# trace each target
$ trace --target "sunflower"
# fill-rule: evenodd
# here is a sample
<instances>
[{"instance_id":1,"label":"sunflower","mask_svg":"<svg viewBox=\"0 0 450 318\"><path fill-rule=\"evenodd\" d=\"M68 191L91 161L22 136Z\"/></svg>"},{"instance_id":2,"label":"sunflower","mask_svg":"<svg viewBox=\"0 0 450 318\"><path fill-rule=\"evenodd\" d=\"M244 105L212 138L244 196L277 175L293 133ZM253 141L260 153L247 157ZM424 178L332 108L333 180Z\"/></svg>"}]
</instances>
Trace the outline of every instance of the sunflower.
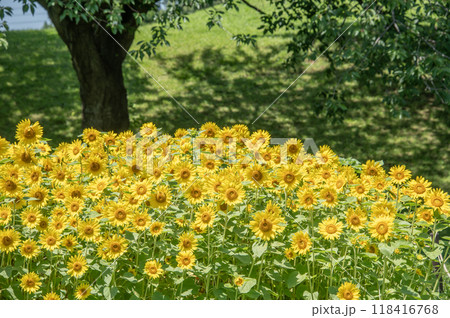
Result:
<instances>
[{"instance_id":1,"label":"sunflower","mask_svg":"<svg viewBox=\"0 0 450 318\"><path fill-rule=\"evenodd\" d=\"M301 254L299 255L304 255L311 249L312 245L311 239L310 238L308 234L300 231L300 232L295 233L293 237L292 238L291 249L296 253Z\"/></svg>"},{"instance_id":2,"label":"sunflower","mask_svg":"<svg viewBox=\"0 0 450 318\"><path fill-rule=\"evenodd\" d=\"M101 158L97 155L90 155L83 163L83 172L87 172L88 173L92 176L97 177L103 174L107 171L107 163L105 159Z\"/></svg>"},{"instance_id":3,"label":"sunflower","mask_svg":"<svg viewBox=\"0 0 450 318\"><path fill-rule=\"evenodd\" d=\"M218 134L220 130L220 128L215 123L211 122L207 122L200 127L200 137L210 137L208 138L216 137L216 134Z\"/></svg>"},{"instance_id":4,"label":"sunflower","mask_svg":"<svg viewBox=\"0 0 450 318\"><path fill-rule=\"evenodd\" d=\"M7 206L0 206L0 226L8 224L11 218L11 208Z\"/></svg>"},{"instance_id":5,"label":"sunflower","mask_svg":"<svg viewBox=\"0 0 450 318\"><path fill-rule=\"evenodd\" d=\"M15 178L13 178L9 177L9 178L0 179L0 187L7 196L13 196L17 193L19 192L20 193L22 189Z\"/></svg>"},{"instance_id":6,"label":"sunflower","mask_svg":"<svg viewBox=\"0 0 450 318\"><path fill-rule=\"evenodd\" d=\"M353 283L346 282L339 287L337 295L340 300L358 300L360 296L360 292L356 285L352 284Z\"/></svg>"},{"instance_id":7,"label":"sunflower","mask_svg":"<svg viewBox=\"0 0 450 318\"><path fill-rule=\"evenodd\" d=\"M49 229L50 228L60 233L67 227L67 218L64 216L60 216L62 217L56 217L52 218L52 220L49 225Z\"/></svg>"},{"instance_id":8,"label":"sunflower","mask_svg":"<svg viewBox=\"0 0 450 318\"><path fill-rule=\"evenodd\" d=\"M110 223L115 226L124 226L129 222L132 215L132 213L128 207L125 203L117 202L112 202L108 204L107 211L107 215Z\"/></svg>"},{"instance_id":9,"label":"sunflower","mask_svg":"<svg viewBox=\"0 0 450 318\"><path fill-rule=\"evenodd\" d=\"M100 234L100 225L98 220L93 219L89 219L85 221L80 221L78 225L78 234L81 239L87 241L94 241Z\"/></svg>"},{"instance_id":10,"label":"sunflower","mask_svg":"<svg viewBox=\"0 0 450 318\"><path fill-rule=\"evenodd\" d=\"M147 198L150 194L151 184L149 180L143 180L135 183L130 186L130 190L133 196L139 200L143 200Z\"/></svg>"},{"instance_id":11,"label":"sunflower","mask_svg":"<svg viewBox=\"0 0 450 318\"><path fill-rule=\"evenodd\" d=\"M86 259L80 254L78 254L70 257L67 266L68 269L67 274L73 277L79 278L80 277L84 275L88 268Z\"/></svg>"},{"instance_id":12,"label":"sunflower","mask_svg":"<svg viewBox=\"0 0 450 318\"><path fill-rule=\"evenodd\" d=\"M172 196L169 187L165 185L158 185L152 192L150 196L150 203L152 207L164 210L170 205Z\"/></svg>"},{"instance_id":13,"label":"sunflower","mask_svg":"<svg viewBox=\"0 0 450 318\"><path fill-rule=\"evenodd\" d=\"M338 222L337 218L333 217L331 217L322 221L319 225L319 232L325 239L329 240L333 240L338 239L343 230L342 231L343 226L343 222Z\"/></svg>"},{"instance_id":14,"label":"sunflower","mask_svg":"<svg viewBox=\"0 0 450 318\"><path fill-rule=\"evenodd\" d=\"M43 247L44 248L50 251L52 251L59 247L61 243L58 232L52 229L48 229L50 230L47 230L42 234L40 238L40 242Z\"/></svg>"},{"instance_id":15,"label":"sunflower","mask_svg":"<svg viewBox=\"0 0 450 318\"><path fill-rule=\"evenodd\" d=\"M84 300L84 299L88 298L91 293L91 286L88 284L84 283L77 286L75 293L75 297L80 300Z\"/></svg>"},{"instance_id":16,"label":"sunflower","mask_svg":"<svg viewBox=\"0 0 450 318\"><path fill-rule=\"evenodd\" d=\"M411 171L406 169L407 168L403 165L399 166L394 166L390 169L389 174L391 176L392 180L393 183L399 185L405 183L411 176Z\"/></svg>"},{"instance_id":17,"label":"sunflower","mask_svg":"<svg viewBox=\"0 0 450 318\"><path fill-rule=\"evenodd\" d=\"M351 188L351 192L352 196L357 197L355 198L361 199L365 198L368 194L370 189L371 189L370 184L370 182L364 179L360 179L358 180L354 180L355 184L353 184Z\"/></svg>"},{"instance_id":18,"label":"sunflower","mask_svg":"<svg viewBox=\"0 0 450 318\"><path fill-rule=\"evenodd\" d=\"M194 182L196 183L190 185L188 188L183 191L185 197L188 199L189 203L194 204L198 204L204 201L206 197L207 193L207 192L206 188L202 182Z\"/></svg>"},{"instance_id":19,"label":"sunflower","mask_svg":"<svg viewBox=\"0 0 450 318\"><path fill-rule=\"evenodd\" d=\"M429 209L422 209L422 210L418 212L419 219L424 221L428 223L428 224L432 224L434 222L433 211Z\"/></svg>"},{"instance_id":20,"label":"sunflower","mask_svg":"<svg viewBox=\"0 0 450 318\"><path fill-rule=\"evenodd\" d=\"M350 208L346 211L346 215L347 223L348 227L357 232L358 232L365 227L365 223L367 219L366 214L361 208L357 207L356 209Z\"/></svg>"},{"instance_id":21,"label":"sunflower","mask_svg":"<svg viewBox=\"0 0 450 318\"><path fill-rule=\"evenodd\" d=\"M97 130L93 128L87 128L83 130L83 141L88 144L92 144L99 141L100 137L100 132Z\"/></svg>"},{"instance_id":22,"label":"sunflower","mask_svg":"<svg viewBox=\"0 0 450 318\"><path fill-rule=\"evenodd\" d=\"M115 259L119 257L125 253L128 247L128 241L124 238L116 234L108 238L102 243L102 247L106 253L106 258L110 260Z\"/></svg>"},{"instance_id":23,"label":"sunflower","mask_svg":"<svg viewBox=\"0 0 450 318\"><path fill-rule=\"evenodd\" d=\"M244 283L244 278L240 276L238 276L234 278L233 283L236 285L234 286L241 287Z\"/></svg>"},{"instance_id":24,"label":"sunflower","mask_svg":"<svg viewBox=\"0 0 450 318\"><path fill-rule=\"evenodd\" d=\"M261 211L254 214L252 218L253 219L250 223L250 227L256 236L263 240L267 241L275 238L275 236L283 231L284 227L279 224L285 220L281 217L265 211Z\"/></svg>"},{"instance_id":25,"label":"sunflower","mask_svg":"<svg viewBox=\"0 0 450 318\"><path fill-rule=\"evenodd\" d=\"M289 260L293 260L296 256L296 255L295 251L291 248L286 248L284 251L284 253L285 257Z\"/></svg>"},{"instance_id":26,"label":"sunflower","mask_svg":"<svg viewBox=\"0 0 450 318\"><path fill-rule=\"evenodd\" d=\"M312 189L308 188L302 188L297 191L298 203L304 208L308 210L309 210L313 209L315 204L317 204L317 199Z\"/></svg>"},{"instance_id":27,"label":"sunflower","mask_svg":"<svg viewBox=\"0 0 450 318\"><path fill-rule=\"evenodd\" d=\"M69 145L68 150L68 155L70 160L74 161L78 161L80 158L85 148L81 140L75 140Z\"/></svg>"},{"instance_id":28,"label":"sunflower","mask_svg":"<svg viewBox=\"0 0 450 318\"><path fill-rule=\"evenodd\" d=\"M212 205L205 205L200 207L196 213L195 216L196 217L194 223L196 224L203 229L205 229L212 226L214 222L215 216L215 211Z\"/></svg>"},{"instance_id":29,"label":"sunflower","mask_svg":"<svg viewBox=\"0 0 450 318\"><path fill-rule=\"evenodd\" d=\"M192 182L193 179L195 174L195 169L193 165L187 162L180 162L174 166L174 177L176 181L180 184L184 184Z\"/></svg>"},{"instance_id":30,"label":"sunflower","mask_svg":"<svg viewBox=\"0 0 450 318\"><path fill-rule=\"evenodd\" d=\"M84 206L84 200L79 198L69 198L65 200L65 205L69 213L72 215L80 214L81 213Z\"/></svg>"},{"instance_id":31,"label":"sunflower","mask_svg":"<svg viewBox=\"0 0 450 318\"><path fill-rule=\"evenodd\" d=\"M375 189L380 192L384 191L385 190L391 185L390 181L383 176L379 177L377 177L372 180L372 182L371 187Z\"/></svg>"},{"instance_id":32,"label":"sunflower","mask_svg":"<svg viewBox=\"0 0 450 318\"><path fill-rule=\"evenodd\" d=\"M295 188L298 184L300 181L300 173L299 168L297 165L293 164L288 164L280 167L277 174L277 180L279 181L279 185L287 190L291 190Z\"/></svg>"},{"instance_id":33,"label":"sunflower","mask_svg":"<svg viewBox=\"0 0 450 318\"><path fill-rule=\"evenodd\" d=\"M329 146L324 145L319 147L319 151L317 151L315 155L317 163L322 164L327 164L331 165L339 160L338 156L331 150Z\"/></svg>"},{"instance_id":34,"label":"sunflower","mask_svg":"<svg viewBox=\"0 0 450 318\"><path fill-rule=\"evenodd\" d=\"M20 122L17 126L16 133L16 138L20 143L25 144L33 144L39 142L43 135L43 127L41 126L40 125L38 121L32 124L30 120L29 119L25 119Z\"/></svg>"},{"instance_id":35,"label":"sunflower","mask_svg":"<svg viewBox=\"0 0 450 318\"><path fill-rule=\"evenodd\" d=\"M269 174L267 168L266 168L259 164L254 164L246 168L245 173L246 179L251 182L253 186L257 187L263 187L269 178Z\"/></svg>"},{"instance_id":36,"label":"sunflower","mask_svg":"<svg viewBox=\"0 0 450 318\"><path fill-rule=\"evenodd\" d=\"M22 146L17 146L13 148L13 151L14 163L20 166L21 167L30 167L34 165L36 161L35 154L32 150Z\"/></svg>"},{"instance_id":37,"label":"sunflower","mask_svg":"<svg viewBox=\"0 0 450 318\"><path fill-rule=\"evenodd\" d=\"M53 292L51 292L47 293L47 294L43 296L43 300L61 300L61 297L57 294Z\"/></svg>"},{"instance_id":38,"label":"sunflower","mask_svg":"<svg viewBox=\"0 0 450 318\"><path fill-rule=\"evenodd\" d=\"M28 184L32 185L40 183L40 182L42 178L42 171L40 167L36 166L35 167L31 167L31 168L27 170L24 176L25 183Z\"/></svg>"},{"instance_id":39,"label":"sunflower","mask_svg":"<svg viewBox=\"0 0 450 318\"><path fill-rule=\"evenodd\" d=\"M146 212L135 212L132 217L132 223L135 229L139 231L142 231L148 228L150 224L151 218Z\"/></svg>"},{"instance_id":40,"label":"sunflower","mask_svg":"<svg viewBox=\"0 0 450 318\"><path fill-rule=\"evenodd\" d=\"M47 230L49 226L49 221L47 217L41 217L39 222L37 226L37 229L41 232L43 232Z\"/></svg>"},{"instance_id":41,"label":"sunflower","mask_svg":"<svg viewBox=\"0 0 450 318\"><path fill-rule=\"evenodd\" d=\"M62 238L62 244L68 251L72 252L74 249L78 244L78 243L75 236L73 235L69 235Z\"/></svg>"},{"instance_id":42,"label":"sunflower","mask_svg":"<svg viewBox=\"0 0 450 318\"><path fill-rule=\"evenodd\" d=\"M242 202L245 197L245 192L241 184L240 183L230 182L225 182L218 188L220 188L221 196L222 200L227 204L231 206L233 206Z\"/></svg>"},{"instance_id":43,"label":"sunflower","mask_svg":"<svg viewBox=\"0 0 450 318\"><path fill-rule=\"evenodd\" d=\"M45 205L47 203L48 199L48 190L42 186L38 185L33 185L28 192L27 196L30 198L29 202L32 206L41 207Z\"/></svg>"},{"instance_id":44,"label":"sunflower","mask_svg":"<svg viewBox=\"0 0 450 318\"><path fill-rule=\"evenodd\" d=\"M35 273L33 271L22 276L20 286L25 292L30 293L34 293L38 291L42 283L41 282L39 276Z\"/></svg>"},{"instance_id":45,"label":"sunflower","mask_svg":"<svg viewBox=\"0 0 450 318\"><path fill-rule=\"evenodd\" d=\"M424 197L430 189L432 183L422 177L417 176L416 179L410 180L408 184L408 188L410 192L411 197L415 198Z\"/></svg>"},{"instance_id":46,"label":"sunflower","mask_svg":"<svg viewBox=\"0 0 450 318\"><path fill-rule=\"evenodd\" d=\"M36 227L39 223L42 217L42 215L38 209L33 207L27 207L21 214L22 224L27 227L32 229Z\"/></svg>"},{"instance_id":47,"label":"sunflower","mask_svg":"<svg viewBox=\"0 0 450 318\"><path fill-rule=\"evenodd\" d=\"M381 200L374 203L373 202L371 216L372 218L376 218L382 216L384 216L394 218L397 212L396 210L393 202L389 202L385 200Z\"/></svg>"},{"instance_id":48,"label":"sunflower","mask_svg":"<svg viewBox=\"0 0 450 318\"><path fill-rule=\"evenodd\" d=\"M148 260L145 264L144 271L151 279L155 279L160 277L164 272L162 268L162 264L155 260Z\"/></svg>"},{"instance_id":49,"label":"sunflower","mask_svg":"<svg viewBox=\"0 0 450 318\"><path fill-rule=\"evenodd\" d=\"M369 225L369 229L371 236L379 240L380 241L387 241L392 234L394 226L393 218L382 216L381 217L375 218L371 221Z\"/></svg>"},{"instance_id":50,"label":"sunflower","mask_svg":"<svg viewBox=\"0 0 450 318\"><path fill-rule=\"evenodd\" d=\"M447 211L448 209L449 198L448 194L440 189L431 189L429 193L426 198L426 203L428 206L441 212L443 211Z\"/></svg>"},{"instance_id":51,"label":"sunflower","mask_svg":"<svg viewBox=\"0 0 450 318\"><path fill-rule=\"evenodd\" d=\"M150 231L151 235L156 237L160 235L163 232L165 223L164 223L157 221L156 222L152 222L150 226Z\"/></svg>"},{"instance_id":52,"label":"sunflower","mask_svg":"<svg viewBox=\"0 0 450 318\"><path fill-rule=\"evenodd\" d=\"M186 233L186 232L179 236L179 242L178 246L181 251L193 251L197 249L197 239L195 238L193 233Z\"/></svg>"},{"instance_id":53,"label":"sunflower","mask_svg":"<svg viewBox=\"0 0 450 318\"><path fill-rule=\"evenodd\" d=\"M324 188L320 191L319 195L321 200L323 200L322 203L322 205L326 207L331 207L329 208L336 206L338 203L338 198L337 191L333 188L327 187L329 188Z\"/></svg>"},{"instance_id":54,"label":"sunflower","mask_svg":"<svg viewBox=\"0 0 450 318\"><path fill-rule=\"evenodd\" d=\"M68 187L66 191L67 191L66 196L71 198L75 198L84 199L85 195L85 189L83 185L79 184L72 184L72 185Z\"/></svg>"},{"instance_id":55,"label":"sunflower","mask_svg":"<svg viewBox=\"0 0 450 318\"><path fill-rule=\"evenodd\" d=\"M14 252L17 248L20 242L20 233L17 232L13 229L7 229L9 230L4 230L0 231L0 251L9 254L10 252Z\"/></svg>"},{"instance_id":56,"label":"sunflower","mask_svg":"<svg viewBox=\"0 0 450 318\"><path fill-rule=\"evenodd\" d=\"M20 251L21 255L28 259L31 259L39 255L40 251L39 247L37 246L37 242L33 240L29 239L28 239L21 244Z\"/></svg>"},{"instance_id":57,"label":"sunflower","mask_svg":"<svg viewBox=\"0 0 450 318\"><path fill-rule=\"evenodd\" d=\"M192 251L180 251L177 256L176 258L178 265L178 267L184 270L186 269L187 270L192 269L193 266L195 266L196 259L195 256Z\"/></svg>"},{"instance_id":58,"label":"sunflower","mask_svg":"<svg viewBox=\"0 0 450 318\"><path fill-rule=\"evenodd\" d=\"M365 247L366 252L368 253L377 254L379 253L379 249L378 249L377 245L373 244L367 244Z\"/></svg>"},{"instance_id":59,"label":"sunflower","mask_svg":"<svg viewBox=\"0 0 450 318\"><path fill-rule=\"evenodd\" d=\"M109 178L97 178L92 181L87 188L91 198L95 199L99 199L102 195L104 191L108 187L110 182L111 182Z\"/></svg>"},{"instance_id":60,"label":"sunflower","mask_svg":"<svg viewBox=\"0 0 450 318\"><path fill-rule=\"evenodd\" d=\"M0 137L0 158L3 158L7 153L10 147L10 143L4 138Z\"/></svg>"},{"instance_id":61,"label":"sunflower","mask_svg":"<svg viewBox=\"0 0 450 318\"><path fill-rule=\"evenodd\" d=\"M371 177L377 177L383 174L384 172L380 162L376 162L373 160L369 160L364 164L362 164L362 175L368 176Z\"/></svg>"}]
</instances>

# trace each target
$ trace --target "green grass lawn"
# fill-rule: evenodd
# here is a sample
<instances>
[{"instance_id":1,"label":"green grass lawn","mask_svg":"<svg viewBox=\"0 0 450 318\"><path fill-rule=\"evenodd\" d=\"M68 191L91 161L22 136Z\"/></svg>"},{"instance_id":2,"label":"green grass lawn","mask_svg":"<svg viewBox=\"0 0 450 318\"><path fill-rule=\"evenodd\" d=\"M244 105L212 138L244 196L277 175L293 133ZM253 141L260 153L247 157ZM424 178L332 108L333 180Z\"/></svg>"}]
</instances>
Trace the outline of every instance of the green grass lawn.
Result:
<instances>
[{"instance_id":1,"label":"green grass lawn","mask_svg":"<svg viewBox=\"0 0 450 318\"><path fill-rule=\"evenodd\" d=\"M425 98L417 103L416 111L409 118L393 119L382 104L383 87L376 87L368 91L354 86L354 94L350 102L351 110L343 123L334 123L314 113L314 105L324 102L318 93L325 88L333 88L337 80L326 76L326 63L320 60L287 91L255 124L251 124L299 74L285 69L282 64L286 56L284 45L288 38L284 35L259 37L257 47L238 47L227 32L217 27L210 30L206 27L207 12L199 11L190 16L191 22L184 26L184 31L171 31L169 38L171 46L158 49L157 56L143 60L142 65L201 123L213 121L221 125L248 124L252 130L266 129L275 137L313 138L317 144L329 144L339 155L364 161L369 159L384 160L387 167L396 164L405 164L417 175L423 175L436 185L450 191L450 179L448 168L450 131L445 119L443 105L437 106ZM9 50L0 52L0 135L13 141L16 122L26 117L40 121L44 126L46 137L52 139L54 145L62 141L69 141L81 133L81 110L77 80L66 48L52 28L40 31L17 31L8 33ZM196 123L147 75L131 59L127 59L124 68L131 109L132 127L134 131L144 121L151 121L171 134L177 127L196 127ZM222 25L232 33L252 33L258 25L258 15L249 9L242 8L239 12L227 14ZM136 41L150 37L149 27L139 29ZM306 66L312 61L304 61Z\"/></svg>"}]
</instances>

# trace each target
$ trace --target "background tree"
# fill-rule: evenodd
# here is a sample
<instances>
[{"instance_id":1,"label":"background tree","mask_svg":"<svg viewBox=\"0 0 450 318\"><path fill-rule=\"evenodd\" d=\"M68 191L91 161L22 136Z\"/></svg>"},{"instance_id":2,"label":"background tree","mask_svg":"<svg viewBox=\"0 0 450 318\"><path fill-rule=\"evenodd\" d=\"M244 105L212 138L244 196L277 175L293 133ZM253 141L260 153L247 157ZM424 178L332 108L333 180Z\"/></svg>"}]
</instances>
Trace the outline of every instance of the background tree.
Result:
<instances>
[{"instance_id":1,"label":"background tree","mask_svg":"<svg viewBox=\"0 0 450 318\"><path fill-rule=\"evenodd\" d=\"M336 77L334 89L323 90L323 103L315 105L317 113L323 111L335 119L342 118L347 110L346 101L353 92L345 87L344 82L354 81L369 87L384 87L384 101L393 115L400 116L407 114L412 100L418 97L434 98L434 102L445 104L447 116L450 99L448 79L450 74L449 62L450 51L449 14L450 2L443 0L389 0L385 1L323 0L269 0L271 7L265 12L258 10L261 14L261 28L265 34L274 34L282 30L292 31L292 36L286 48L289 53L286 65L301 72L302 63L306 60L314 60L322 54L329 62L328 75ZM326 50L335 41L334 45Z\"/></svg>"}]
</instances>

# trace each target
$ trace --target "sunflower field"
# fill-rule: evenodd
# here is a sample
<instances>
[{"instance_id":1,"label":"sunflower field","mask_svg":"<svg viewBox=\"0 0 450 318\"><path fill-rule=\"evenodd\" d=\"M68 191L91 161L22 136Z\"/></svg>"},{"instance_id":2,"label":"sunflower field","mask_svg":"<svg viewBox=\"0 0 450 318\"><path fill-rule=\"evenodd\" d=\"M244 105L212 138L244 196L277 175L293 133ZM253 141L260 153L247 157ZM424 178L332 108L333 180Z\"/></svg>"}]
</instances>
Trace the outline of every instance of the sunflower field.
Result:
<instances>
[{"instance_id":1,"label":"sunflower field","mask_svg":"<svg viewBox=\"0 0 450 318\"><path fill-rule=\"evenodd\" d=\"M261 129L252 133L244 124L221 128L213 123L206 123L199 129L178 129L173 136L162 134L153 123L144 124L136 136L130 131L117 134L85 129L79 139L50 148L39 123L24 120L17 125L16 143L0 138L0 299L389 299L449 299L448 238L442 234L449 226L449 195L420 176L415 177L405 166L395 166L386 171L382 163L370 160L363 164L353 159L340 158L327 146L321 146L314 155L307 153L300 139L290 139L279 145L272 145L270 133Z\"/></svg>"}]
</instances>

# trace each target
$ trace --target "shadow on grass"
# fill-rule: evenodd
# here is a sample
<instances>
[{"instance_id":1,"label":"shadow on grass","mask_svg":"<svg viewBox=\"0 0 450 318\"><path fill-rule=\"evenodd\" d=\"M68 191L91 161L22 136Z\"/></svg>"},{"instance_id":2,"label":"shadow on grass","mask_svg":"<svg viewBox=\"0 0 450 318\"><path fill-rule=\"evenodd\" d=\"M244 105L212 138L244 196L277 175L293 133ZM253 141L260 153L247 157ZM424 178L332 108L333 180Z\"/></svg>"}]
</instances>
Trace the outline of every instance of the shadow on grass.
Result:
<instances>
[{"instance_id":1,"label":"shadow on grass","mask_svg":"<svg viewBox=\"0 0 450 318\"><path fill-rule=\"evenodd\" d=\"M182 88L171 92L201 124L211 120L223 126L239 123L248 124L251 130L266 129L275 137L313 138L318 145L329 144L339 155L364 161L369 159L384 160L387 167L396 164L405 164L412 170L414 175L422 175L448 191L450 187L450 178L448 174L449 140L448 114L443 107L434 105L426 99L417 102L417 107L410 118L399 120L390 117L381 102L382 88L370 90L354 87L355 94L350 102L350 111L344 122L336 124L314 113L314 105L325 103L320 94L324 89L332 88L336 79L326 77L325 69L319 67L309 71L276 102L255 124L251 124L299 74L286 71L277 58L280 48L276 46L251 51L238 48L233 54L225 54L216 47L206 47L198 51L178 54L171 58L157 56L156 61L170 79L176 79ZM13 32L8 33L10 48L0 53L0 135L13 141L16 122L24 118L39 120L44 127L46 137L53 139L52 145L71 140L81 133L81 109L78 92L78 84L66 47L53 30ZM130 103L136 106L131 109L132 123L134 130L144 121L152 121L166 132L172 133L179 127L188 128L198 126L184 111L131 61L127 60L124 68Z\"/></svg>"}]
</instances>

